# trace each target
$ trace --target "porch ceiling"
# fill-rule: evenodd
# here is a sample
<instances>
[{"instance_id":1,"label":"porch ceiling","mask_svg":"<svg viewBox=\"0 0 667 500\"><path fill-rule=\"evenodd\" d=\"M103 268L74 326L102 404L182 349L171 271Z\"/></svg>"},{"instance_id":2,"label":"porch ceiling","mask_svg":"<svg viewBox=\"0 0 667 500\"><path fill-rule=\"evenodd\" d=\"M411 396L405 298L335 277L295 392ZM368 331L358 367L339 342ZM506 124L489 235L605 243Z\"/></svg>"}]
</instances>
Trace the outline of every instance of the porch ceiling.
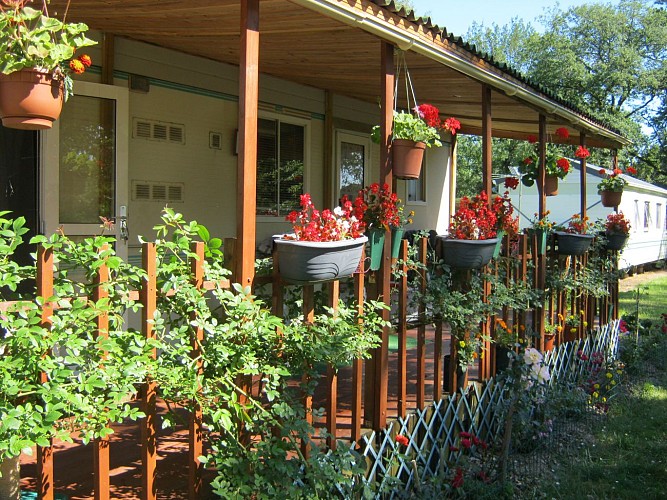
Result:
<instances>
[{"instance_id":1,"label":"porch ceiling","mask_svg":"<svg viewBox=\"0 0 667 500\"><path fill-rule=\"evenodd\" d=\"M260 0L260 72L372 103L379 102L380 82L380 38L353 24L347 24L287 0ZM75 0L69 7L68 20L84 21L94 29L226 63L239 65L240 0ZM428 102L438 106L444 115L457 117L462 122L462 132L480 134L482 124L482 83L425 56L408 51L406 57L416 95L420 102ZM539 109L499 90L492 94L493 136L525 138L527 134L537 134ZM381 13L384 21L408 28L414 35L429 38L419 25L368 2L357 0L356 6L372 14ZM547 117L548 132L553 133L556 127L567 126L572 134L572 143L578 143L577 126L549 113L549 109L540 109ZM590 146L619 147L623 143L587 130L587 141ZM471 64L486 65L486 61L465 53ZM52 0L51 12L63 9L63 0ZM348 9L355 5L355 0L341 2ZM517 79L507 74L507 80L517 83ZM404 97L404 90L399 90L399 95ZM430 41L436 43L431 34Z\"/></svg>"}]
</instances>

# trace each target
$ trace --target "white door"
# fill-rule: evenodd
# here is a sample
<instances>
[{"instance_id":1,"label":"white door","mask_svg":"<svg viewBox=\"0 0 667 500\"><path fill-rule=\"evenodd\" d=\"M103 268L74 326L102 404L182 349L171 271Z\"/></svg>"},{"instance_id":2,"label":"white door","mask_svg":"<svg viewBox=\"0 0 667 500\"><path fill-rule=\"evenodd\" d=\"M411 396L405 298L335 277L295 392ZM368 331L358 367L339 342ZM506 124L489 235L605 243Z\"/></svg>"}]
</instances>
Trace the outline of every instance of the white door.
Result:
<instances>
[{"instance_id":1,"label":"white door","mask_svg":"<svg viewBox=\"0 0 667 500\"><path fill-rule=\"evenodd\" d=\"M41 216L43 233L48 236L62 227L63 232L73 239L102 234L103 219L114 221L113 228L103 232L117 237L116 251L119 256L127 258L128 159L128 89L85 82L74 82L74 94L64 105L61 115L52 128L42 134L42 183Z\"/></svg>"},{"instance_id":2,"label":"white door","mask_svg":"<svg viewBox=\"0 0 667 500\"><path fill-rule=\"evenodd\" d=\"M366 178L368 174L368 167L370 159L370 137L366 134L360 134L349 132L337 131L336 135L337 175L336 184L337 190L335 203L338 204L343 195L347 195L350 200L354 200L360 190L364 188Z\"/></svg>"}]
</instances>

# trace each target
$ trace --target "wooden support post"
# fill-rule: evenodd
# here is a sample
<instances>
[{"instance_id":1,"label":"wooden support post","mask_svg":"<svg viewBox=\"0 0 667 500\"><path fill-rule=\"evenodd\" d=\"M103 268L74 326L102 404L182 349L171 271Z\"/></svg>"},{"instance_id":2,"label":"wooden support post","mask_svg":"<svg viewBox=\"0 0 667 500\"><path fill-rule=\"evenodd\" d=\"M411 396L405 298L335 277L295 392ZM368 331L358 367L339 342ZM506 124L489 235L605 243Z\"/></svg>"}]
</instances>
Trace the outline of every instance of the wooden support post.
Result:
<instances>
[{"instance_id":1,"label":"wooden support post","mask_svg":"<svg viewBox=\"0 0 667 500\"><path fill-rule=\"evenodd\" d=\"M257 145L258 92L259 78L259 0L241 0L239 86L239 112L238 125L239 149L237 163L237 226L236 265L233 279L244 286L252 285L254 274L256 230L256 179Z\"/></svg>"},{"instance_id":2,"label":"wooden support post","mask_svg":"<svg viewBox=\"0 0 667 500\"><path fill-rule=\"evenodd\" d=\"M417 334L417 385L416 396L418 409L424 409L425 405L425 391L424 387L425 375L425 347L426 317L426 309L422 300L418 307L418 312L419 322ZM419 240L419 260L423 267L419 270L420 276L420 294L425 295L427 284L427 274L425 269L427 264L428 239L424 237Z\"/></svg>"},{"instance_id":3,"label":"wooden support post","mask_svg":"<svg viewBox=\"0 0 667 500\"><path fill-rule=\"evenodd\" d=\"M433 397L434 401L438 401L442 399L443 383L443 325L442 321L438 321L435 326L434 341L434 376Z\"/></svg>"},{"instance_id":4,"label":"wooden support post","mask_svg":"<svg viewBox=\"0 0 667 500\"><path fill-rule=\"evenodd\" d=\"M94 473L94 496L95 500L105 500L110 498L110 482L109 473L110 469L109 446L109 441L107 437L94 439L94 451L93 455ZM99 267L94 279L93 301L97 302L108 297L107 283L109 282L109 270L105 262ZM96 325L96 334L98 338L104 339L108 338L109 322L108 312L100 312L95 319ZM100 249L101 254L107 253L109 249L108 245L103 245ZM107 353L102 352L102 359L106 359Z\"/></svg>"},{"instance_id":5,"label":"wooden support post","mask_svg":"<svg viewBox=\"0 0 667 500\"><path fill-rule=\"evenodd\" d=\"M189 419L189 500L194 500L202 496L202 476L204 468L204 464L200 462L199 457L203 455L203 424L202 409L199 404L195 403ZM192 283L198 290L203 287L204 275L205 246L203 242L192 242L190 250L197 258L190 258L190 266L192 277ZM201 359L204 336L203 327L195 326L191 334L191 356L195 361L198 378L203 375L203 364ZM196 324L197 312L191 312L190 317L192 323ZM201 384L197 383L200 390Z\"/></svg>"},{"instance_id":6,"label":"wooden support post","mask_svg":"<svg viewBox=\"0 0 667 500\"><path fill-rule=\"evenodd\" d=\"M142 466L142 485L141 500L157 500L157 491L155 483L156 475L157 447L157 419L156 410L157 388L155 381L148 379L142 389L142 396L143 410L146 416L141 420L141 432L142 446L141 450ZM157 305L156 258L156 249L154 243L143 243L142 248L142 267L146 274L140 293L140 299L143 307L141 312L142 326L142 331L146 339L154 338L153 320ZM156 357L157 353L154 348L152 356Z\"/></svg>"},{"instance_id":7,"label":"wooden support post","mask_svg":"<svg viewBox=\"0 0 667 500\"><path fill-rule=\"evenodd\" d=\"M42 297L44 300L42 307L40 326L48 331L51 327L52 323L50 318L53 314L53 304L50 300L53 296L54 291L53 282L53 252L51 248L45 248L40 245L37 251L37 261L36 290L37 296ZM37 446L37 454L38 498L41 500L54 500L53 450L52 442L50 446L45 447ZM43 383L47 381L47 375L41 372L40 379Z\"/></svg>"},{"instance_id":8,"label":"wooden support post","mask_svg":"<svg viewBox=\"0 0 667 500\"><path fill-rule=\"evenodd\" d=\"M362 381L363 377L363 362L360 358L353 361L353 375L352 373L353 389L352 420L352 441L357 442L361 439L362 405L363 387ZM354 275L354 294L357 306L358 321L362 321L364 297L364 275L363 270ZM362 254L361 262L363 263L366 255Z\"/></svg>"},{"instance_id":9,"label":"wooden support post","mask_svg":"<svg viewBox=\"0 0 667 500\"><path fill-rule=\"evenodd\" d=\"M337 420L338 376L336 367L329 365L327 368L327 377L328 399L326 403L326 424L328 432L330 435L327 439L327 444L330 449L335 450L336 446ZM337 279L328 284L328 297L329 301L328 306L336 313L338 306L340 295L340 283Z\"/></svg>"},{"instance_id":10,"label":"wooden support post","mask_svg":"<svg viewBox=\"0 0 667 500\"><path fill-rule=\"evenodd\" d=\"M398 413L401 418L405 418L407 414L407 318L408 296L408 268L406 263L408 256L408 243L405 239L401 241L400 254L400 258L403 263L401 267L401 275L398 286L399 291L398 302L398 405Z\"/></svg>"},{"instance_id":11,"label":"wooden support post","mask_svg":"<svg viewBox=\"0 0 667 500\"><path fill-rule=\"evenodd\" d=\"M482 157L483 179L483 189L486 193L491 203L492 189L492 122L491 99L491 87L482 83Z\"/></svg>"},{"instance_id":12,"label":"wooden support post","mask_svg":"<svg viewBox=\"0 0 667 500\"><path fill-rule=\"evenodd\" d=\"M303 308L304 322L311 324L314 322L314 288L313 284L303 285ZM312 395L306 393L304 396L303 402L305 414L305 419L308 425L313 425L313 419L312 406L313 400ZM308 436L301 442L301 449L304 457L309 458L311 447L309 441L310 437ZM305 374L302 382L306 385L309 381L309 379Z\"/></svg>"},{"instance_id":13,"label":"wooden support post","mask_svg":"<svg viewBox=\"0 0 667 500\"><path fill-rule=\"evenodd\" d=\"M395 79L394 56L394 46L384 41L381 44L381 131L380 154L380 184L387 184L392 187L392 170L390 149L393 118L394 84ZM373 426L374 430L385 429L387 418L388 383L388 343L391 326L384 326L382 333L381 345L375 349L374 356L375 380L374 395ZM391 245L384 245L383 250L383 256L381 266L377 274L379 298L387 304L390 304L391 256ZM389 321L389 310L382 310L382 317L384 321ZM385 236L385 241L391 241L391 231L387 228Z\"/></svg>"},{"instance_id":14,"label":"wooden support post","mask_svg":"<svg viewBox=\"0 0 667 500\"><path fill-rule=\"evenodd\" d=\"M546 171L546 119L545 115L539 114L539 154L538 177L537 181L539 197L538 207L540 219L546 215L547 210L546 203L545 185ZM537 347L540 351L544 350L545 307L543 302L542 307L536 308L536 322L534 325L535 332L538 336ZM538 290L545 290L546 270L546 253L541 255L538 251L537 262L537 277L536 286Z\"/></svg>"},{"instance_id":15,"label":"wooden support post","mask_svg":"<svg viewBox=\"0 0 667 500\"><path fill-rule=\"evenodd\" d=\"M588 159L584 158L579 159L580 165L580 210L582 221L587 215L587 174L586 176L587 168L587 160ZM585 133L581 132L580 135L580 145L585 148L586 146L586 137Z\"/></svg>"}]
</instances>

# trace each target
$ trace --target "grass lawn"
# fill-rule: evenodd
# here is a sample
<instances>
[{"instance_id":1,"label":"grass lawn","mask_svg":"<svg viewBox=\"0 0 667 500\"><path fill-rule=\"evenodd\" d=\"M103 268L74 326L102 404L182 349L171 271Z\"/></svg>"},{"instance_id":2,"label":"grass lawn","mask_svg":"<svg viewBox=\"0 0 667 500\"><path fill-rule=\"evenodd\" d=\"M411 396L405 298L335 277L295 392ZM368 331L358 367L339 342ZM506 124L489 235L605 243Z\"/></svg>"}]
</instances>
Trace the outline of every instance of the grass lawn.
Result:
<instances>
[{"instance_id":1,"label":"grass lawn","mask_svg":"<svg viewBox=\"0 0 667 500\"><path fill-rule=\"evenodd\" d=\"M637 312L637 293L639 293L639 319L650 319L659 322L661 313L667 313L667 277L663 277L648 281L645 285L641 285L633 290L619 293L619 306L621 314L632 313Z\"/></svg>"},{"instance_id":2,"label":"grass lawn","mask_svg":"<svg viewBox=\"0 0 667 500\"><path fill-rule=\"evenodd\" d=\"M636 350L626 350L631 356L622 356L623 360L628 360L627 375L623 391L611 401L609 413L599 421L599 425L592 429L591 439L576 457L560 460L557 467L558 483L543 485L544 497L570 499L640 499L667 498L667 337L657 326L652 334L644 335L642 347ZM667 278L658 278L641 287L639 318L650 319L660 325L660 314L667 312ZM636 295L632 292L621 293L621 313L631 313L636 311ZM631 347L635 344L626 339L627 345Z\"/></svg>"}]
</instances>

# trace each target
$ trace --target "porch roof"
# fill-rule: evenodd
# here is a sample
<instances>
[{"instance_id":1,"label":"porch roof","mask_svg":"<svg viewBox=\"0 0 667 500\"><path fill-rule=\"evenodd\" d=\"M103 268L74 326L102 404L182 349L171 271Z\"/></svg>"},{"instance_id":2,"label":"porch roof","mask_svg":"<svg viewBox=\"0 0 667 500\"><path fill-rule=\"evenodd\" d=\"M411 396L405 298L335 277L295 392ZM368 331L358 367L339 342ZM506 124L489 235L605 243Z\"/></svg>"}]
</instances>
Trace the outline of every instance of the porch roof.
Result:
<instances>
[{"instance_id":1,"label":"porch roof","mask_svg":"<svg viewBox=\"0 0 667 500\"><path fill-rule=\"evenodd\" d=\"M536 86L510 68L496 63L467 44L430 23L381 0L260 0L260 72L376 104L380 94L380 42L385 39L404 51L415 93L419 101L436 105L444 115L457 117L461 121L463 133L482 134L482 86L487 83L492 89L493 136L524 139L530 134L537 134L540 113L547 117L547 133L552 136L556 128L564 126L571 132L570 143L579 144L578 132L585 132L588 146L618 148L629 142L616 131L555 97L545 89ZM221 62L239 65L240 0L76 0L70 4L68 19L86 22L91 28ZM53 0L51 11L65 8L63 0ZM398 94L406 105L404 91Z\"/></svg>"}]
</instances>

